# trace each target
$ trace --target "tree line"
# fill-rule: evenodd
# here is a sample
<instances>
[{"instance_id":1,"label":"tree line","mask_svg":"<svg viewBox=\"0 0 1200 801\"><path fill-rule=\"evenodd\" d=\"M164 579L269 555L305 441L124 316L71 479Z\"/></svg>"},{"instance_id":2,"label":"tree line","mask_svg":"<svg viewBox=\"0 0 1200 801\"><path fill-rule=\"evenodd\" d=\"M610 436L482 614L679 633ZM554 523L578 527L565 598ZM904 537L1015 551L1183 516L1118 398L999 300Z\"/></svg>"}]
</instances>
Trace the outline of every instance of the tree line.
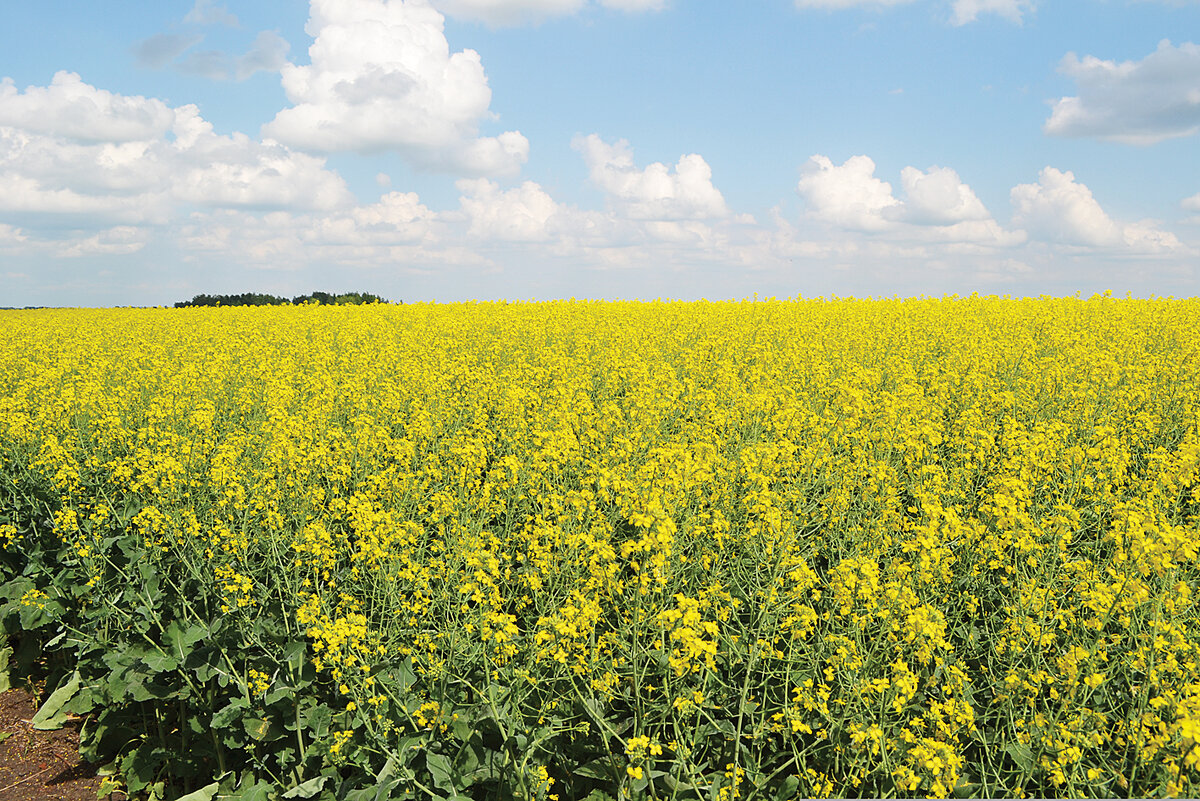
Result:
<instances>
[{"instance_id":1,"label":"tree line","mask_svg":"<svg viewBox=\"0 0 1200 801\"><path fill-rule=\"evenodd\" d=\"M390 303L385 299L372 293L352 292L337 294L315 291L310 294L289 298L259 293L247 293L224 295L198 294L189 301L174 302L174 308L199 307L299 305L309 304L326 305L356 305L376 303Z\"/></svg>"}]
</instances>

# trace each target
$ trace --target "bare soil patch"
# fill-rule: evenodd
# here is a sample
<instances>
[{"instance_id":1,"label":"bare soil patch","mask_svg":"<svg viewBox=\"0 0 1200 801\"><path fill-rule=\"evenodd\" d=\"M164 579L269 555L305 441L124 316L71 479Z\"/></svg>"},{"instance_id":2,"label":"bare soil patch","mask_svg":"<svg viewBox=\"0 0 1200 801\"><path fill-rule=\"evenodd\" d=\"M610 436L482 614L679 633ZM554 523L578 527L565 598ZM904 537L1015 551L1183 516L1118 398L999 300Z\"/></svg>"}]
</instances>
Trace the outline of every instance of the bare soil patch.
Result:
<instances>
[{"instance_id":1,"label":"bare soil patch","mask_svg":"<svg viewBox=\"0 0 1200 801\"><path fill-rule=\"evenodd\" d=\"M0 780L0 801L97 801L102 779L96 775L95 767L85 762L79 755L79 721L71 722L58 731L40 731L33 729L30 722L37 709L37 701L27 690L15 688L0 694ZM114 793L99 797L111 801L126 801L125 793Z\"/></svg>"}]
</instances>

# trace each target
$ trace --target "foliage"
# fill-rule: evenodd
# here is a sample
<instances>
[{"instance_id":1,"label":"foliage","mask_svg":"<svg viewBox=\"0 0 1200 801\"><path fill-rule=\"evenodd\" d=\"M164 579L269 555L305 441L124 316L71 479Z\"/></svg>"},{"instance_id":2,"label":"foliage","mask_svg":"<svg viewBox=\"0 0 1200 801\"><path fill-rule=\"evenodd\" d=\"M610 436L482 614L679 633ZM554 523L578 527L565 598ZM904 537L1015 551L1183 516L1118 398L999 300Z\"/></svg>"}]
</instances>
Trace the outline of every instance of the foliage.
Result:
<instances>
[{"instance_id":1,"label":"foliage","mask_svg":"<svg viewBox=\"0 0 1200 801\"><path fill-rule=\"evenodd\" d=\"M85 715L83 750L143 797L328 798L789 798L795 796L1151 796L1195 793L1200 717L1197 514L1200 509L1200 300L972 298L898 301L486 304L297 308L8 312L0 315L7 336L0 344L0 673L18 679L40 670L49 690L37 726Z\"/></svg>"},{"instance_id":2,"label":"foliage","mask_svg":"<svg viewBox=\"0 0 1200 801\"><path fill-rule=\"evenodd\" d=\"M214 295L202 294L194 296L191 301L179 301L174 304L174 308L199 307L266 306L314 304L321 305L356 305L388 302L381 297L368 293L354 292L335 294L317 291L307 295L301 295L289 300L285 297L256 293L245 293L234 295Z\"/></svg>"}]
</instances>

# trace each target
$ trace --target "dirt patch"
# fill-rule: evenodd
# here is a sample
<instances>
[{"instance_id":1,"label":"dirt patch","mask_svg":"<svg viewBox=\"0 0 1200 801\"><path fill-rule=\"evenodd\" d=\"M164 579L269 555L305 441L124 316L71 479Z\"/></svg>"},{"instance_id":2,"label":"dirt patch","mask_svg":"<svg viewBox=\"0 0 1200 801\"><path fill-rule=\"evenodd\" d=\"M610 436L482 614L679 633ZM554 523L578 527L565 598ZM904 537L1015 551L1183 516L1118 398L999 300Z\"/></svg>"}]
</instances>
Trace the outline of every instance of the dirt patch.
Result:
<instances>
[{"instance_id":1,"label":"dirt patch","mask_svg":"<svg viewBox=\"0 0 1200 801\"><path fill-rule=\"evenodd\" d=\"M36 700L25 689L13 689L0 694L0 755L0 801L96 801L103 780L96 776L95 767L84 762L79 755L79 722L69 723L58 731L39 731L32 728L30 721L37 709ZM126 801L123 792L100 797L112 801Z\"/></svg>"}]
</instances>

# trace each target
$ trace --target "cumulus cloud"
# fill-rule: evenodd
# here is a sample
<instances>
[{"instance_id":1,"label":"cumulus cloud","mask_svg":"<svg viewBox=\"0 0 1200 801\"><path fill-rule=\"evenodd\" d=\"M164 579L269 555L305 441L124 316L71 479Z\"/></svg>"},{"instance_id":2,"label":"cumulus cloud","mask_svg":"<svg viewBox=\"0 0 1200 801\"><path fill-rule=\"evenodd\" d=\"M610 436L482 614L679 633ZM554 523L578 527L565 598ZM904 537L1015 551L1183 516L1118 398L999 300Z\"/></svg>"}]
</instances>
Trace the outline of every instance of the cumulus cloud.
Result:
<instances>
[{"instance_id":1,"label":"cumulus cloud","mask_svg":"<svg viewBox=\"0 0 1200 801\"><path fill-rule=\"evenodd\" d=\"M960 26L976 21L981 14L994 14L1017 24L1022 24L1024 14L1032 11L1034 7L1032 0L954 0L952 7L953 15L951 20L953 25Z\"/></svg>"},{"instance_id":2,"label":"cumulus cloud","mask_svg":"<svg viewBox=\"0 0 1200 801\"><path fill-rule=\"evenodd\" d=\"M580 11L586 4L586 0L435 0L434 5L446 15L461 19L482 22L493 27L517 25L527 23L536 23L552 17L569 15Z\"/></svg>"},{"instance_id":3,"label":"cumulus cloud","mask_svg":"<svg viewBox=\"0 0 1200 801\"><path fill-rule=\"evenodd\" d=\"M610 203L624 215L634 219L659 220L709 219L725 217L730 214L722 195L713 185L711 168L699 154L682 155L673 170L662 163L653 163L642 169L636 168L628 141L622 139L610 145L595 134L573 139L572 147L581 153L589 170L591 181L607 195Z\"/></svg>"},{"instance_id":4,"label":"cumulus cloud","mask_svg":"<svg viewBox=\"0 0 1200 801\"><path fill-rule=\"evenodd\" d=\"M901 207L903 212L897 218L909 223L929 225L951 225L962 222L987 220L992 217L970 187L964 183L953 169L934 166L925 172L909 165L901 171L901 181L906 198Z\"/></svg>"},{"instance_id":5,"label":"cumulus cloud","mask_svg":"<svg viewBox=\"0 0 1200 801\"><path fill-rule=\"evenodd\" d=\"M1076 80L1078 95L1058 99L1044 127L1046 133L1059 136L1090 137L1138 145L1148 145L1170 138L1194 135L1200 128L1200 46L1189 42L1176 47L1164 38L1153 52L1140 61L1117 62L1088 55L1081 59L1074 53L1068 53L1059 65L1059 71Z\"/></svg>"},{"instance_id":6,"label":"cumulus cloud","mask_svg":"<svg viewBox=\"0 0 1200 801\"><path fill-rule=\"evenodd\" d=\"M82 83L75 74L60 73L51 87L30 87L20 94L8 81L0 89L0 209L17 212L82 215L131 221L163 220L173 204L255 208L277 207L331 209L353 204L353 198L341 177L325 168L323 159L290 150L275 141L256 141L242 134L218 135L192 104L172 109L159 101L113 94ZM86 140L79 139L81 129L90 133ZM95 141L106 134L109 141Z\"/></svg>"},{"instance_id":7,"label":"cumulus cloud","mask_svg":"<svg viewBox=\"0 0 1200 801\"><path fill-rule=\"evenodd\" d=\"M878 231L888 228L891 223L884 215L885 210L900 207L900 202L892 194L891 184L874 177L875 162L866 155L852 156L840 167L823 155L813 155L803 167L797 190L807 202L811 215L815 218L842 228L865 231Z\"/></svg>"},{"instance_id":8,"label":"cumulus cloud","mask_svg":"<svg viewBox=\"0 0 1200 801\"><path fill-rule=\"evenodd\" d=\"M1111 247L1121 242L1121 230L1103 210L1088 187L1076 181L1072 172L1058 170L1049 166L1040 171L1038 184L1021 184L1011 190L1010 197L1014 210L1013 223L1023 227L1037 238L1065 244L1095 247Z\"/></svg>"},{"instance_id":9,"label":"cumulus cloud","mask_svg":"<svg viewBox=\"0 0 1200 801\"><path fill-rule=\"evenodd\" d=\"M496 182L482 178L460 180L455 184L461 193L460 205L469 222L468 234L480 238L530 242L545 241L550 237L548 222L559 212L559 204L535 182L525 181L518 187L503 191Z\"/></svg>"},{"instance_id":10,"label":"cumulus cloud","mask_svg":"<svg viewBox=\"0 0 1200 801\"><path fill-rule=\"evenodd\" d=\"M997 223L972 190L953 169L935 166L925 171L909 166L901 171L901 182L905 195L903 200L894 197L891 185L875 176L875 162L865 155L853 156L840 166L824 156L816 154L803 168L797 190L806 201L811 218L845 230L888 235L898 242L953 243L989 248L1014 246L1026 240L1024 232L1006 230Z\"/></svg>"},{"instance_id":11,"label":"cumulus cloud","mask_svg":"<svg viewBox=\"0 0 1200 801\"><path fill-rule=\"evenodd\" d=\"M492 27L500 27L524 24L536 24L551 18L578 13L588 6L588 0L432 0L434 6L443 13L456 18L483 23ZM662 10L666 5L666 0L596 0L601 7L632 13Z\"/></svg>"},{"instance_id":12,"label":"cumulus cloud","mask_svg":"<svg viewBox=\"0 0 1200 801\"><path fill-rule=\"evenodd\" d=\"M443 30L443 16L424 0L312 0L307 32L315 39L309 50L311 65L285 64L281 71L283 87L292 107L281 110L263 129L263 134L295 148L318 152L356 151L364 153L397 150L421 167L465 171L481 175L515 173L528 157L528 139L514 130L495 137L479 137L479 123L490 117L491 92L478 54L470 49L451 54Z\"/></svg>"},{"instance_id":13,"label":"cumulus cloud","mask_svg":"<svg viewBox=\"0 0 1200 801\"><path fill-rule=\"evenodd\" d=\"M1087 186L1075 180L1073 173L1048 166L1040 171L1038 184L1021 184L1012 189L1010 195L1014 210L1013 223L1022 227L1034 238L1050 242L1081 247L1126 250L1147 253L1183 250L1183 246L1174 234L1162 231L1150 220L1120 226L1104 211Z\"/></svg>"},{"instance_id":14,"label":"cumulus cloud","mask_svg":"<svg viewBox=\"0 0 1200 801\"><path fill-rule=\"evenodd\" d=\"M30 87L19 93L10 77L0 80L0 125L75 140L97 142L125 142L162 136L174 122L174 111L160 100L115 94L84 83L78 74L62 71L54 75L49 87Z\"/></svg>"}]
</instances>

